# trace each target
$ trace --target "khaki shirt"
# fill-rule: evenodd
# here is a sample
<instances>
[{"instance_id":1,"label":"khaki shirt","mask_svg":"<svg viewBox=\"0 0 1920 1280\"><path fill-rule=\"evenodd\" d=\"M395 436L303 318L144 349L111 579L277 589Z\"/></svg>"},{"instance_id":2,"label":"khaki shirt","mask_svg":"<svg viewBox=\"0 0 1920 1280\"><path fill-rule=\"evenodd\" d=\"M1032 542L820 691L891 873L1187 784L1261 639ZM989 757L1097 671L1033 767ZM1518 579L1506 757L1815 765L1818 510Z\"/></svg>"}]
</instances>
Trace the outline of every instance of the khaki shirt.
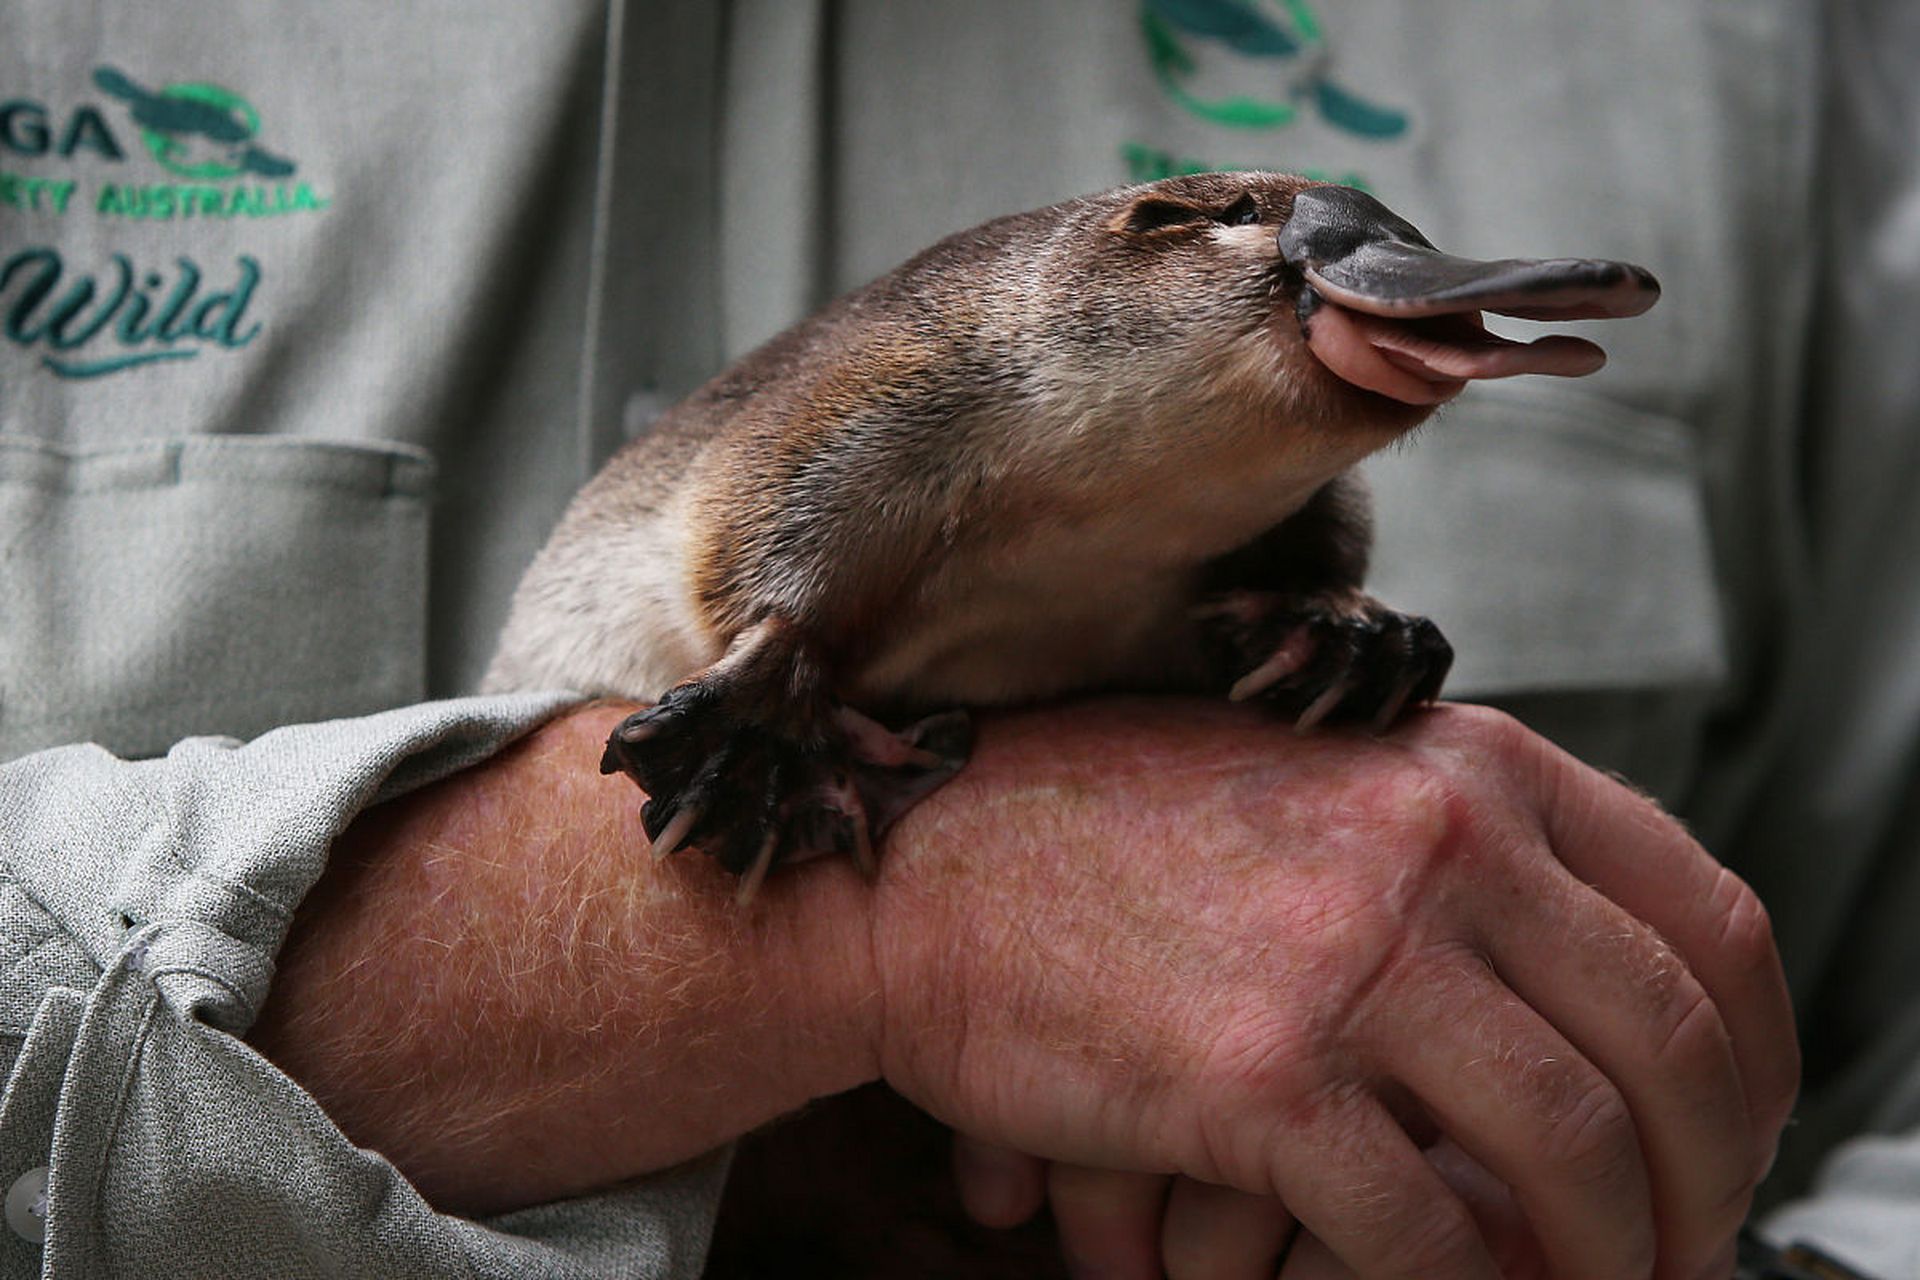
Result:
<instances>
[{"instance_id":1,"label":"khaki shirt","mask_svg":"<svg viewBox=\"0 0 1920 1280\"><path fill-rule=\"evenodd\" d=\"M79 739L149 757L191 734L251 735L466 692L478 677L513 582L571 492L600 458L732 356L945 233L1016 208L1194 167L1277 167L1367 186L1448 250L1482 256L1584 254L1644 262L1667 288L1648 317L1592 329L1614 359L1593 379L1477 384L1410 444L1370 464L1380 527L1374 590L1441 623L1461 653L1450 693L1501 702L1593 763L1621 771L1668 802L1770 902L1810 1040L1808 1101L1777 1181L1797 1193L1818 1153L1849 1131L1920 1124L1920 1090L1898 1087L1920 1055L1913 764L1920 714L1920 592L1905 566L1920 549L1916 257L1906 223L1920 110L1892 51L1920 43L1900 4L1706 0L1615 6L1258 0L1259 28L1223 38L1196 2L783 0L284 6L14 0L0 78L0 758ZM64 1010L99 1006L122 952L100 943L56 979L29 970L8 1044ZM1863 1235L1843 1165L1831 1194L1788 1220L1891 1271L1913 1256L1920 1226ZM45 1062L74 1099L105 1097L114 1076L76 1058ZM1920 1160L1896 1141L1873 1171L1920 1196ZM0 829L22 883L51 876ZM416 707L420 747L443 711ZM48 937L82 928L52 913Z\"/></svg>"}]
</instances>

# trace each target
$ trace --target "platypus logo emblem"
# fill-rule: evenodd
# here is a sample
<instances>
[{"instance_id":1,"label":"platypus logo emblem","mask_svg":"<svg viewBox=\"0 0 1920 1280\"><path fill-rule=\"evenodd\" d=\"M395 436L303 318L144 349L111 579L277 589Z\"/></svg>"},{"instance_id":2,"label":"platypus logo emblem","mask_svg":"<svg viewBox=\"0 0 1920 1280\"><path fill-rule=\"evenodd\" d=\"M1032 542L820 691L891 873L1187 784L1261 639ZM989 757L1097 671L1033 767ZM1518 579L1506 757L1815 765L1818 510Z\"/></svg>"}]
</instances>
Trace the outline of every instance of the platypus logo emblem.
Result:
<instances>
[{"instance_id":1,"label":"platypus logo emblem","mask_svg":"<svg viewBox=\"0 0 1920 1280\"><path fill-rule=\"evenodd\" d=\"M1370 102L1333 81L1328 45L1320 24L1304 0L1144 0L1140 19L1155 73L1164 90L1185 110L1212 123L1240 129L1270 129L1295 124L1304 108L1316 111L1328 124L1361 137L1385 140L1404 135L1410 122L1406 113ZM1217 42L1241 57L1261 59L1263 66L1280 72L1272 95L1252 96L1209 83L1225 79L1194 54L1194 42Z\"/></svg>"},{"instance_id":2,"label":"platypus logo emblem","mask_svg":"<svg viewBox=\"0 0 1920 1280\"><path fill-rule=\"evenodd\" d=\"M266 151L252 142L260 127L259 113L246 99L220 86L202 83L171 84L156 91L147 89L113 67L99 67L92 76L96 87L128 104L131 115L154 159L172 174L196 181L218 181L252 175L267 179L291 176L298 168L293 161Z\"/></svg>"}]
</instances>

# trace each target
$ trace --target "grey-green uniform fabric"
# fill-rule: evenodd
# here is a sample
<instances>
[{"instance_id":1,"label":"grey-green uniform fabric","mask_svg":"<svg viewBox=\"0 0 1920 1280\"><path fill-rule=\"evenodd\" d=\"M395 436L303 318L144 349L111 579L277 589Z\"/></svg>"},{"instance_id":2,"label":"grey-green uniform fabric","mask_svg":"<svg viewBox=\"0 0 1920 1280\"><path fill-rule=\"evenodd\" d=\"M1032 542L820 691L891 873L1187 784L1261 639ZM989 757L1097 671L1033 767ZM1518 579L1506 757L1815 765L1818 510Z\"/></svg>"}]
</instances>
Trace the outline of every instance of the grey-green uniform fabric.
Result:
<instances>
[{"instance_id":1,"label":"grey-green uniform fabric","mask_svg":"<svg viewBox=\"0 0 1920 1280\"><path fill-rule=\"evenodd\" d=\"M374 797L523 729L551 703L411 705L471 689L509 591L568 495L606 453L731 356L933 239L991 215L1190 167L1270 167L1365 185L1449 250L1481 256L1591 254L1645 262L1663 278L1654 313L1593 329L1614 362L1583 382L1477 384L1408 447L1370 465L1381 525L1375 588L1398 605L1432 614L1460 651L1451 692L1510 706L1585 758L1619 769L1684 812L1773 909L1809 1035L1811 1091L1790 1140L1781 1192L1800 1193L1814 1157L1843 1134L1920 1125L1920 273L1908 213L1920 116L1896 51L1920 49L1900 4L1659 0L1633 7L1377 0L660 0L657 4L207 4L11 0L0 45L0 758L82 739L154 757L194 734L252 735L311 720L246 749L183 745L159 762L127 764L90 750L31 756L2 776L0 857L19 889L0 932L17 958L2 1016L16 1057L0 1127L1 1180L49 1163L46 1259L109 1272L167 1266L169 1248L230 1249L200 1274L356 1272L355 1234L379 1234L395 1272L674 1274L696 1266L712 1168L478 1228L439 1220L233 1039L269 976L276 929L247 931L186 868L229 867L239 896L290 907L320 866L327 837ZM1920 1273L1920 1147L1885 1136L1835 1165L1780 1225L1893 1275ZM165 816L171 797L255 795L286 839ZM124 937L83 890L52 891L80 849L76 883L154 904ZM110 1200L179 1207L137 1232L106 1226ZM239 1241L284 1240L287 1254L251 1273ZM203 976L153 978L156 949ZM8 1266L31 1271L36 1249L8 1243Z\"/></svg>"},{"instance_id":2,"label":"grey-green uniform fabric","mask_svg":"<svg viewBox=\"0 0 1920 1280\"><path fill-rule=\"evenodd\" d=\"M697 1275L725 1160L713 1157L601 1197L509 1215L484 1225L433 1214L386 1160L351 1146L301 1090L237 1038L255 1021L295 907L320 873L337 829L360 808L470 765L568 701L559 694L448 701L359 719L280 728L243 745L233 738L187 738L163 758L126 764L91 744L48 750L9 765L0 801L8 868L0 893L8 962L0 979L0 1022L14 1056L0 1115L0 1157L8 1183L46 1169L44 1211L0 1234L0 1262L9 1274L223 1276Z\"/></svg>"}]
</instances>

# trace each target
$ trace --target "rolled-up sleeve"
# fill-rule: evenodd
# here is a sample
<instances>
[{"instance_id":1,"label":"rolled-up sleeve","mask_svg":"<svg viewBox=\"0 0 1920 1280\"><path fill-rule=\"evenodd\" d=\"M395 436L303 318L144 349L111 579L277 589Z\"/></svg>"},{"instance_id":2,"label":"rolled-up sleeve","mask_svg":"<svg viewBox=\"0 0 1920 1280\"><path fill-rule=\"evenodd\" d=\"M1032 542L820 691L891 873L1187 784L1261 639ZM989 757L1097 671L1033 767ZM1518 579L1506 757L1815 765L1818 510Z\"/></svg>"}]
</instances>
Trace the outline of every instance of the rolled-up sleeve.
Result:
<instances>
[{"instance_id":1,"label":"rolled-up sleeve","mask_svg":"<svg viewBox=\"0 0 1920 1280\"><path fill-rule=\"evenodd\" d=\"M9 1276L695 1276L700 1270L725 1161L718 1155L603 1195L528 1210L481 1223L440 1215L378 1154L356 1148L301 1089L241 1040L265 998L294 909L322 872L332 841L362 808L475 764L567 705L568 694L531 694L433 703L358 719L278 729L251 742L190 738L159 759L129 762L87 745L35 753L0 768L0 1052L12 1060L0 1109L0 1181L8 1229L0 1232L0 1273Z\"/></svg>"}]
</instances>

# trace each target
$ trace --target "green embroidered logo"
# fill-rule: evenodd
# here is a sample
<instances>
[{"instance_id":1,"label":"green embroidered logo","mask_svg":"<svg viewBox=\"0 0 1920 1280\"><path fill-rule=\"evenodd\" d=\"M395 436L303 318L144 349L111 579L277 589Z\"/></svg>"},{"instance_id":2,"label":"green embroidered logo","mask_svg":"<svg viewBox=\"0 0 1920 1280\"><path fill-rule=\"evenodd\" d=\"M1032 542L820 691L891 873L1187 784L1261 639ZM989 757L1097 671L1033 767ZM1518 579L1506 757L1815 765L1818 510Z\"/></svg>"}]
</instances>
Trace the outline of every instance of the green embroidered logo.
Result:
<instances>
[{"instance_id":1,"label":"green embroidered logo","mask_svg":"<svg viewBox=\"0 0 1920 1280\"><path fill-rule=\"evenodd\" d=\"M149 86L113 66L100 66L91 75L91 86L115 103L52 104L32 98L0 99L0 156L65 166L50 173L0 172L0 210L36 220L91 216L104 222L216 223L322 213L332 202L304 177L296 160L262 142L262 113L245 97L223 86L198 81ZM236 350L251 345L263 330L257 299L270 274L257 257L235 249L233 232L185 226L180 231L186 250L155 261L121 251L100 259L56 242L32 244L0 258L0 338L13 347L36 353L39 366L64 379L92 379L146 365L191 360L205 351ZM141 146L157 168L142 173Z\"/></svg>"},{"instance_id":2,"label":"green embroidered logo","mask_svg":"<svg viewBox=\"0 0 1920 1280\"><path fill-rule=\"evenodd\" d=\"M218 181L252 174L273 179L294 174L297 165L251 144L260 127L260 115L247 100L221 86L199 83L174 84L152 93L112 67L102 67L95 70L93 80L100 89L128 103L134 121L154 159L173 174L193 180Z\"/></svg>"},{"instance_id":3,"label":"green embroidered logo","mask_svg":"<svg viewBox=\"0 0 1920 1280\"><path fill-rule=\"evenodd\" d=\"M124 254L112 254L111 271L100 277L75 273L69 278L66 264L56 248L41 246L18 251L0 263L0 296L17 283L0 318L0 333L19 347L45 346L41 365L64 379L89 379L150 363L191 359L207 346L230 349L246 346L260 334L260 323L246 324L246 311L263 273L257 260L241 254L232 285L203 289L204 272L192 258L178 257L171 272L139 271ZM112 355L86 354L98 338L112 344Z\"/></svg>"},{"instance_id":4,"label":"green embroidered logo","mask_svg":"<svg viewBox=\"0 0 1920 1280\"><path fill-rule=\"evenodd\" d=\"M1277 6L1256 0L1144 0L1140 20L1156 77L1168 95L1190 113L1216 124L1237 129L1273 129L1295 124L1304 109L1311 109L1328 124L1354 135L1375 139L1396 138L1408 130L1407 114L1368 101L1333 80L1326 38L1306 0L1282 0ZM1207 90L1208 69L1195 49L1217 42L1242 59L1254 59L1274 73L1274 90L1259 96Z\"/></svg>"},{"instance_id":5,"label":"green embroidered logo","mask_svg":"<svg viewBox=\"0 0 1920 1280\"><path fill-rule=\"evenodd\" d=\"M299 178L297 162L260 144L261 114L247 99L229 89L209 83L187 81L151 89L116 68L104 66L93 71L92 85L123 104L146 150L161 171L162 181L99 180L89 198L74 199L83 179L68 176L14 173L0 167L0 206L32 214L64 216L72 209L90 208L99 218L156 221L276 217L325 211L332 201L309 182ZM32 98L0 101L0 154L118 166L127 162L127 151L109 120L111 110L84 103L64 113Z\"/></svg>"},{"instance_id":6,"label":"green embroidered logo","mask_svg":"<svg viewBox=\"0 0 1920 1280\"><path fill-rule=\"evenodd\" d=\"M1412 128L1409 114L1354 92L1335 78L1328 37L1308 0L1143 0L1137 18L1153 75L1162 92L1186 114L1244 137L1286 130L1310 118L1352 138L1378 143L1403 138ZM1366 176L1354 171L1336 172L1287 164L1268 158L1255 163L1223 163L1216 159L1184 157L1140 141L1126 141L1120 153L1134 182L1211 170L1286 167L1314 178L1368 188Z\"/></svg>"}]
</instances>

